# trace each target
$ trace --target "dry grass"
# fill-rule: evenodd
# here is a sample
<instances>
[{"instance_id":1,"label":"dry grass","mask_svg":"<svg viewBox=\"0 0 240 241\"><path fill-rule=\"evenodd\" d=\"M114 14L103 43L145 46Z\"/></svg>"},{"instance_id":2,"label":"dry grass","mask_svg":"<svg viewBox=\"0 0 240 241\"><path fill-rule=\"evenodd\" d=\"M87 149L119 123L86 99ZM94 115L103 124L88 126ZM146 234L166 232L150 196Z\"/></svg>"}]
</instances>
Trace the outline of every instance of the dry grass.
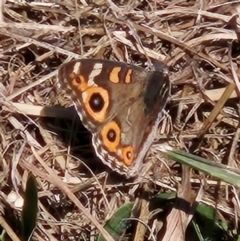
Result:
<instances>
[{"instance_id":1,"label":"dry grass","mask_svg":"<svg viewBox=\"0 0 240 241\"><path fill-rule=\"evenodd\" d=\"M1 104L0 129L1 172L0 179L1 210L4 215L1 223L14 221L12 216L21 204L9 200L10 193L23 193L29 172L33 173L37 180L39 195L39 221L35 236L37 240L60 240L60 236L67 240L89 240L101 231L104 232L99 224L103 224L120 205L136 199L143 188L147 186L155 193L176 190L178 178L185 174L181 189L178 193L188 200L193 201L200 188L201 174L195 173L185 181L188 170L181 172L177 165L169 171L165 165L159 164L154 173L150 170L148 178L141 180L128 180L113 173L93 157L87 131L82 128L74 111L58 106L70 106L71 102L56 89L56 72L61 63L74 58L105 58L127 62L142 66L153 59L162 60L169 68L169 74L172 85L172 94L166 110L168 114L159 133L168 135L163 142L174 147L196 153L200 156L239 168L239 80L240 74L239 69L239 1L216 0L212 1L152 1L113 1L109 0L89 1L15 1L7 0L1 4L0 20L0 100ZM233 221L234 212L237 220L237 205L232 200L238 196L226 186L221 188L217 197L214 189L219 186L209 177L205 179L209 187L197 198L213 205L220 202L219 211ZM156 238L157 229L153 222L148 222ZM190 187L190 181L194 183L187 197L183 187ZM150 153L157 158L158 153L154 145ZM178 231L185 227L181 222L177 227ZM229 90L222 98L223 93L228 86ZM62 118L70 115L71 120ZM169 177L175 177L174 184ZM224 188L231 192L226 194ZM15 224L9 224L13 229ZM173 163L167 162L169 166Z\"/></svg>"}]
</instances>

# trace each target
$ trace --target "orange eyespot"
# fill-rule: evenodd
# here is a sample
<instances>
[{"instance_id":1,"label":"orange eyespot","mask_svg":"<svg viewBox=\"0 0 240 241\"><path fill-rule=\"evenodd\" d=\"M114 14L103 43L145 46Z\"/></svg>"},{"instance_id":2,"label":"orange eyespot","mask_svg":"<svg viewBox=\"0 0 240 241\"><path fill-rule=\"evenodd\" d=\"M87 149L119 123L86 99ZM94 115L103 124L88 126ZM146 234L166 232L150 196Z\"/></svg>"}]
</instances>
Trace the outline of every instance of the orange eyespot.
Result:
<instances>
[{"instance_id":1,"label":"orange eyespot","mask_svg":"<svg viewBox=\"0 0 240 241\"><path fill-rule=\"evenodd\" d=\"M70 76L71 81L71 85L72 85L74 89L80 92L81 92L85 91L88 87L87 82L83 76L81 75L73 74L73 72Z\"/></svg>"},{"instance_id":2,"label":"orange eyespot","mask_svg":"<svg viewBox=\"0 0 240 241\"><path fill-rule=\"evenodd\" d=\"M134 154L132 146L126 146L128 147L124 147L122 150L122 157L124 161L124 163L128 166L132 165L132 163L134 159Z\"/></svg>"},{"instance_id":3,"label":"orange eyespot","mask_svg":"<svg viewBox=\"0 0 240 241\"><path fill-rule=\"evenodd\" d=\"M109 106L109 96L107 90L104 89L100 87L93 87L89 88L82 93L83 103L84 101L86 110L91 117L96 121L99 122L103 122L106 118L106 113Z\"/></svg>"},{"instance_id":4,"label":"orange eyespot","mask_svg":"<svg viewBox=\"0 0 240 241\"><path fill-rule=\"evenodd\" d=\"M115 121L112 121L110 122L104 126L100 133L103 143L109 151L114 152L117 150L117 146L119 145L121 137L120 127L118 125Z\"/></svg>"}]
</instances>

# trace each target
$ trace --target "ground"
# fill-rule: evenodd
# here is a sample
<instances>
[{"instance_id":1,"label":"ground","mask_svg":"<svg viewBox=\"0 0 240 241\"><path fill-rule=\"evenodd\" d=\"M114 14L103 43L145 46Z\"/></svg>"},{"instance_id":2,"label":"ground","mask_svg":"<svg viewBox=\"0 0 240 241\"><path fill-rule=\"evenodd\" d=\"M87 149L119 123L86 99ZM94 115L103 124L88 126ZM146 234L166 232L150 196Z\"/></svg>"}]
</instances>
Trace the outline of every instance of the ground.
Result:
<instances>
[{"instance_id":1,"label":"ground","mask_svg":"<svg viewBox=\"0 0 240 241\"><path fill-rule=\"evenodd\" d=\"M91 1L19 1L5 0L0 3L0 100L1 104L0 127L0 199L1 225L8 235L15 241L21 236L21 212L24 200L26 201L26 184L30 177L30 186L36 184L38 199L37 226L33 236L33 240L97 240L101 232L107 240L113 240L103 228L103 225L116 240L189 240L197 240L191 220L192 216L200 227L196 216L189 212L190 205L199 202L214 210L215 216L222 221L227 220L228 225L227 230L216 231L217 235L204 234L213 240L236 240L239 211L238 190L236 185L231 186L203 173L178 164L161 154L159 146L168 146L238 169L239 161L239 54L239 1L218 0L214 1L113 1L109 0ZM91 134L83 127L70 98L57 84L56 78L58 69L63 63L82 58L90 59L94 58L125 62L151 70L152 63L161 61L167 70L171 85L171 91L158 132L158 138L151 148L145 162L153 161L155 163L144 178L127 178L114 172L95 157L91 141ZM121 233L112 233L105 223L112 215L117 222L116 228ZM186 201L187 209L180 209L185 205L175 198L176 193L181 199ZM126 221L130 217L136 221Z\"/></svg>"}]
</instances>

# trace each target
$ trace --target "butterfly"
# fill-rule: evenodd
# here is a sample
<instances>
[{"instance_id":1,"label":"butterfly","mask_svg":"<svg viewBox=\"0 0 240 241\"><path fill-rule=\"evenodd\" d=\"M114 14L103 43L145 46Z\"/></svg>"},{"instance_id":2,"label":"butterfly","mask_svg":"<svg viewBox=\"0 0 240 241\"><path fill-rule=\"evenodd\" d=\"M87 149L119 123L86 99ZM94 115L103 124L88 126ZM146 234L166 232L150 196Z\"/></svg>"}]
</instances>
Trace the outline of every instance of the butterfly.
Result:
<instances>
[{"instance_id":1,"label":"butterfly","mask_svg":"<svg viewBox=\"0 0 240 241\"><path fill-rule=\"evenodd\" d=\"M145 156L154 140L158 125L162 118L162 114L168 98L170 94L170 82L166 68L160 66L154 70L148 71L140 67L120 62L107 60L93 59L80 59L71 61L62 65L59 69L58 74L58 80L61 86L71 98L76 108L78 114L83 124L92 134L92 143L96 154L102 162L108 166L113 170L128 177L137 175L140 167Z\"/></svg>"}]
</instances>

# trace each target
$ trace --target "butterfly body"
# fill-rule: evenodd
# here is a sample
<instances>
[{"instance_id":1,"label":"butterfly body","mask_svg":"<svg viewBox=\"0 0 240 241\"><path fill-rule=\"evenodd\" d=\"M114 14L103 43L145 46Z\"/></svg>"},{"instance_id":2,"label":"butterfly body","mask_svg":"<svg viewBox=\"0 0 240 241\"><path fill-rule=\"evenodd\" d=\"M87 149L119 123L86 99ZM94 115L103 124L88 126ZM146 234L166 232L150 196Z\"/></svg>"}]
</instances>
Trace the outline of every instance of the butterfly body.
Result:
<instances>
[{"instance_id":1,"label":"butterfly body","mask_svg":"<svg viewBox=\"0 0 240 241\"><path fill-rule=\"evenodd\" d=\"M73 101L84 126L92 133L92 141L96 154L104 163L114 170L129 177L136 175L142 162L142 161L154 139L157 128L162 116L162 111L165 106L170 90L170 84L167 73L162 69L155 71L148 71L139 67L119 62L105 60L91 59L80 59L65 64L59 69L58 76L59 83Z\"/></svg>"}]
</instances>

